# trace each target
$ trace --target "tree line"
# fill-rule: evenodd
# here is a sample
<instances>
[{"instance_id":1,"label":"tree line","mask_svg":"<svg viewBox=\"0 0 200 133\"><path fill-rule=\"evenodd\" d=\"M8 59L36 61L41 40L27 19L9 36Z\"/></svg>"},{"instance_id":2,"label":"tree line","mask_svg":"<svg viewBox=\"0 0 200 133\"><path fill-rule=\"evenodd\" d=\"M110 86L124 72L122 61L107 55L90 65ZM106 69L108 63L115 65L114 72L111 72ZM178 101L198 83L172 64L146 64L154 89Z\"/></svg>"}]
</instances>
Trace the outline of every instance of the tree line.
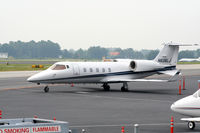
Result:
<instances>
[{"instance_id":1,"label":"tree line","mask_svg":"<svg viewBox=\"0 0 200 133\"><path fill-rule=\"evenodd\" d=\"M15 41L11 41L8 43L0 44L0 53L3 52L8 53L9 57L12 57L18 59L30 59L34 58L35 59L56 58L77 59L102 59L102 57L110 58L114 59L115 58L123 58L142 59L154 59L157 54L158 54L159 50L142 50L138 51L131 48L124 49L118 48L105 48L98 46L92 46L87 49L83 49L81 48L77 50L69 49L70 50L64 49L62 50L59 44L51 41L50 40L46 41L41 40L43 41L36 42L32 40L33 41L25 42L19 41L13 42ZM179 55L179 59L182 58L196 58L200 57L200 49L196 50L190 50L180 51Z\"/></svg>"}]
</instances>

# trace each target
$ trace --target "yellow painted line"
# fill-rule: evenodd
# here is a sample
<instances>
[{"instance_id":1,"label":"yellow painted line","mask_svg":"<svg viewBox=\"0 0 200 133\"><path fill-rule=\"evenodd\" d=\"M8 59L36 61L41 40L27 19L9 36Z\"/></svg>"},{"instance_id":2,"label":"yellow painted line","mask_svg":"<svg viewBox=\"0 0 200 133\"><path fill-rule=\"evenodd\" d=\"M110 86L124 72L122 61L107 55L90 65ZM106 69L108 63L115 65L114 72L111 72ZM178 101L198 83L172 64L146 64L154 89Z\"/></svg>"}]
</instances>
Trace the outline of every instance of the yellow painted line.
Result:
<instances>
[{"instance_id":1,"label":"yellow painted line","mask_svg":"<svg viewBox=\"0 0 200 133\"><path fill-rule=\"evenodd\" d=\"M35 88L40 87L45 87L45 85L39 85L41 86L37 85L39 86L26 86L14 88L4 88L0 90L1 91L8 90L12 90L25 89ZM62 86L63 84L62 85L60 84L58 85L47 85L50 86Z\"/></svg>"},{"instance_id":2,"label":"yellow painted line","mask_svg":"<svg viewBox=\"0 0 200 133\"><path fill-rule=\"evenodd\" d=\"M28 88L27 89L33 88L37 88L39 86L27 86L25 87L26 86L22 87L12 88L5 88L0 91L7 90L13 90L24 89ZM42 85L41 87L43 87Z\"/></svg>"}]
</instances>

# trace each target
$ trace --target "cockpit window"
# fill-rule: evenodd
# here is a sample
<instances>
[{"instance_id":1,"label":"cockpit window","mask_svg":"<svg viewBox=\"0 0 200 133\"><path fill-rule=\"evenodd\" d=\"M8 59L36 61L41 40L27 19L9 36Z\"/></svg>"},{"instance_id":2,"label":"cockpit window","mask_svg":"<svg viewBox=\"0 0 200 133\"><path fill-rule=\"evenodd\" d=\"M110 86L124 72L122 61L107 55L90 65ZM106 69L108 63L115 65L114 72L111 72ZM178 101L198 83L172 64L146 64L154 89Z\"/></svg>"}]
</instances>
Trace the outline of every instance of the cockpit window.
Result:
<instances>
[{"instance_id":1,"label":"cockpit window","mask_svg":"<svg viewBox=\"0 0 200 133\"><path fill-rule=\"evenodd\" d=\"M58 64L56 64L50 67L51 70L62 70L66 69L66 66L64 65Z\"/></svg>"}]
</instances>

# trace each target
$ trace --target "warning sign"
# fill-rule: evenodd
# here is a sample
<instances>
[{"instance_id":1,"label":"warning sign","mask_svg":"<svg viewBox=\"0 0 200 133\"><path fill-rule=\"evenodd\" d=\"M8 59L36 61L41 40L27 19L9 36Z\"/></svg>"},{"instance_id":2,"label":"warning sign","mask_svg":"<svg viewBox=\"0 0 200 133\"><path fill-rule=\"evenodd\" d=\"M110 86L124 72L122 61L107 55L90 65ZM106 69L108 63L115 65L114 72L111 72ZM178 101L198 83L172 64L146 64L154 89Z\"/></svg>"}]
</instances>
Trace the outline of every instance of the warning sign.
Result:
<instances>
[{"instance_id":1,"label":"warning sign","mask_svg":"<svg viewBox=\"0 0 200 133\"><path fill-rule=\"evenodd\" d=\"M61 130L60 126L43 126L39 127L32 127L32 133L39 133L52 132L61 132Z\"/></svg>"},{"instance_id":2,"label":"warning sign","mask_svg":"<svg viewBox=\"0 0 200 133\"><path fill-rule=\"evenodd\" d=\"M6 128L0 129L0 133L42 133L57 132L61 132L61 127L59 126L40 126L38 127L28 127L12 128Z\"/></svg>"},{"instance_id":3,"label":"warning sign","mask_svg":"<svg viewBox=\"0 0 200 133\"><path fill-rule=\"evenodd\" d=\"M23 127L25 128L21 127L19 128L8 128L0 129L0 133L30 133L30 128L28 127Z\"/></svg>"}]
</instances>

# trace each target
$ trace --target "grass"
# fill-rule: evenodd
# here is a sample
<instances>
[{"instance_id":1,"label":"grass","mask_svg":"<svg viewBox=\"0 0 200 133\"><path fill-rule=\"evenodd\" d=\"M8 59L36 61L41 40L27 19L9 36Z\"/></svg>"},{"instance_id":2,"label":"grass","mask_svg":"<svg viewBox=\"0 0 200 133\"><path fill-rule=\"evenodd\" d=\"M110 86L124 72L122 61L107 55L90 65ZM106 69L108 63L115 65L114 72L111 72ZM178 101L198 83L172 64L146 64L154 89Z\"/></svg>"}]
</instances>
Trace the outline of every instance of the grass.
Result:
<instances>
[{"instance_id":1,"label":"grass","mask_svg":"<svg viewBox=\"0 0 200 133\"><path fill-rule=\"evenodd\" d=\"M178 62L178 64L200 64L200 62Z\"/></svg>"},{"instance_id":2,"label":"grass","mask_svg":"<svg viewBox=\"0 0 200 133\"><path fill-rule=\"evenodd\" d=\"M43 68L32 68L32 65L30 64L10 64L8 65L4 64L0 64L0 71L31 71L44 70L48 68L48 67L52 65L50 64L46 64L42 65L45 67Z\"/></svg>"},{"instance_id":3,"label":"grass","mask_svg":"<svg viewBox=\"0 0 200 133\"><path fill-rule=\"evenodd\" d=\"M32 68L32 65L35 65L33 64L26 64L26 62L29 62L34 61L39 62L37 63L38 65L40 61L41 62L50 61L60 62L58 61L67 61L71 62L86 61L83 59L1 59L0 62L3 62L1 63L0 64L0 71L31 71L44 70L51 66L53 64L46 64L42 65L45 67L43 68ZM19 61L24 62L24 64L15 64L15 62L21 62ZM100 61L98 60L89 60L92 61ZM9 65L6 65L7 62L9 62Z\"/></svg>"}]
</instances>

